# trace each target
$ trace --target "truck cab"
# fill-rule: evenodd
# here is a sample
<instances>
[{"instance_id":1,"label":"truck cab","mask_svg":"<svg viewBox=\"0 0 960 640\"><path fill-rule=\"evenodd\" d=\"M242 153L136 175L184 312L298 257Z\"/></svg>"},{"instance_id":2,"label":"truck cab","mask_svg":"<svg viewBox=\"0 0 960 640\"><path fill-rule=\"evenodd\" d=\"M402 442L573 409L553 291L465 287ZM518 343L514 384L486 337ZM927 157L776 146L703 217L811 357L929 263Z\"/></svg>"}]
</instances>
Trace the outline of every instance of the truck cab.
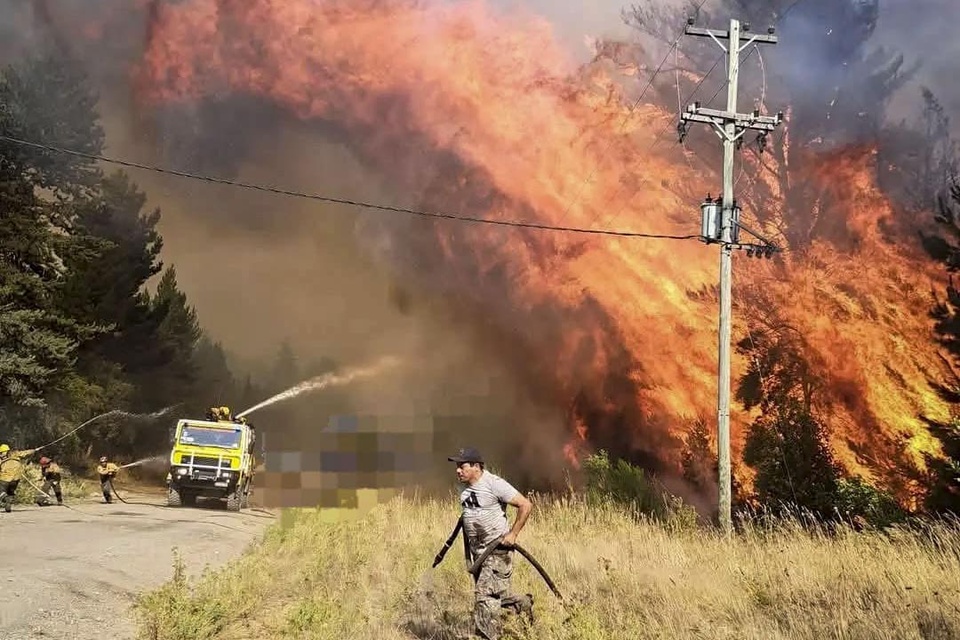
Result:
<instances>
[{"instance_id":1,"label":"truck cab","mask_svg":"<svg viewBox=\"0 0 960 640\"><path fill-rule=\"evenodd\" d=\"M170 457L170 470L167 476L168 488L167 506L193 505L198 497L225 499L228 511L237 511L248 506L249 494L252 489L252 477L254 466L254 445L255 433L251 425L231 420L200 420L180 419L176 425Z\"/></svg>"}]
</instances>

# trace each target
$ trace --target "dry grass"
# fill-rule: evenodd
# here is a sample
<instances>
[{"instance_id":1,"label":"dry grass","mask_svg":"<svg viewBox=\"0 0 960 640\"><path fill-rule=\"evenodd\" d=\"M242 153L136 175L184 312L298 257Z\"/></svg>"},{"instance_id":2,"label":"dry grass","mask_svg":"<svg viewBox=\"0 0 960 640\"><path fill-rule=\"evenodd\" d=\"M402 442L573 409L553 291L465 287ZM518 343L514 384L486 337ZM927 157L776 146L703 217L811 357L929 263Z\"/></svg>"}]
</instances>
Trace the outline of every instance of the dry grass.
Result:
<instances>
[{"instance_id":1,"label":"dry grass","mask_svg":"<svg viewBox=\"0 0 960 640\"><path fill-rule=\"evenodd\" d=\"M666 638L808 639L840 638L943 639L960 637L960 537L956 528L936 524L923 532L815 534L788 523L767 529L749 528L732 540L701 529L671 531L654 523L636 523L613 507L595 507L576 500L540 501L520 541L545 566L568 601L563 607L528 563L518 556L514 587L535 594L538 619L532 629L511 621L507 637L531 639ZM255 549L221 571L205 574L192 586L180 572L172 582L140 600L141 637L160 640L265 638L450 639L469 631L472 582L465 571L459 539L437 571L429 571L431 561L457 519L456 505L396 498L353 522L325 523L316 511L288 512Z\"/></svg>"}]
</instances>

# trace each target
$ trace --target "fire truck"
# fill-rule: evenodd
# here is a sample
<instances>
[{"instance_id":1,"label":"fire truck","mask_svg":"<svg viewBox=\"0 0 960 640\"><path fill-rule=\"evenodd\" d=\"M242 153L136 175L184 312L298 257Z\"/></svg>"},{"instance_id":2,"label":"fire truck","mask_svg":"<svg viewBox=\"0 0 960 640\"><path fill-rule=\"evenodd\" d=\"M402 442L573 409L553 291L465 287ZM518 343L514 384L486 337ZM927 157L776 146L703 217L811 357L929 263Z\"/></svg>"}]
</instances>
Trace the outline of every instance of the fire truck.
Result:
<instances>
[{"instance_id":1,"label":"fire truck","mask_svg":"<svg viewBox=\"0 0 960 640\"><path fill-rule=\"evenodd\" d=\"M255 429L242 418L231 419L228 406L210 409L205 420L181 419L176 424L170 456L170 469L167 476L168 490L167 504L172 507L193 506L198 497L225 500L228 511L238 511L249 506L249 496L253 487Z\"/></svg>"}]
</instances>

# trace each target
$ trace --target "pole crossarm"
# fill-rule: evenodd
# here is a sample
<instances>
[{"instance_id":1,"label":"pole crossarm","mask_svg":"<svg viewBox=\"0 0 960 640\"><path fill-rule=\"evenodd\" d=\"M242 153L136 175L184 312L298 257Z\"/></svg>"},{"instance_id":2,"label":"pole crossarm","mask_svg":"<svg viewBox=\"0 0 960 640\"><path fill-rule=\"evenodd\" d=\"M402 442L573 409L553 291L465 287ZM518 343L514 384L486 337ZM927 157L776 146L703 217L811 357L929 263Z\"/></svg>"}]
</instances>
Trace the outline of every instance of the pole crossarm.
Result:
<instances>
[{"instance_id":1,"label":"pole crossarm","mask_svg":"<svg viewBox=\"0 0 960 640\"><path fill-rule=\"evenodd\" d=\"M731 120L739 128L767 131L773 131L781 124L783 116L781 112L774 116L762 116L754 112L749 114L735 113L719 110L703 108L696 103L688 106L687 111L681 114L681 119L697 122L722 125Z\"/></svg>"},{"instance_id":2,"label":"pole crossarm","mask_svg":"<svg viewBox=\"0 0 960 640\"><path fill-rule=\"evenodd\" d=\"M726 53L729 50L719 40L730 40L731 36L729 30L722 30L694 27L688 24L685 29L685 34L694 36L709 37L715 41ZM750 39L744 44L738 47L738 53L743 51L747 47L755 42L770 44L778 44L778 38L770 33L768 34L751 34Z\"/></svg>"}]
</instances>

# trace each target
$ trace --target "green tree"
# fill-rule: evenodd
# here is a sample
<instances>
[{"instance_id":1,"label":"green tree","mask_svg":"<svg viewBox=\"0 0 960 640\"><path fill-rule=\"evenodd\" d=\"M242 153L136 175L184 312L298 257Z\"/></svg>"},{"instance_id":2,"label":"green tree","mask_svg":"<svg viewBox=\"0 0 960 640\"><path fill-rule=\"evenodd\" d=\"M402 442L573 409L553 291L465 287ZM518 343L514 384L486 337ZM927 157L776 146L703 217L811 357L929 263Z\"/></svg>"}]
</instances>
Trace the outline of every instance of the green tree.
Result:
<instances>
[{"instance_id":1,"label":"green tree","mask_svg":"<svg viewBox=\"0 0 960 640\"><path fill-rule=\"evenodd\" d=\"M155 228L160 216L158 209L146 214L142 212L146 197L123 172L117 172L105 177L99 185L99 190L77 206L72 230L76 248L65 260L67 271L58 300L59 307L69 316L108 327L108 331L83 345L79 350L76 370L83 380L74 380L65 388L80 393L72 409L62 409L66 423L76 423L87 416L115 408L128 408L136 390L127 377L141 370L140 361L144 352L149 352L155 339L151 332L149 299L144 290L145 283L160 270L159 253L163 242ZM111 438L118 434L96 428L89 431L90 437Z\"/></svg>"},{"instance_id":2,"label":"green tree","mask_svg":"<svg viewBox=\"0 0 960 640\"><path fill-rule=\"evenodd\" d=\"M701 490L716 487L718 480L717 458L710 433L704 420L698 418L693 423L686 437L684 446L681 452L681 464L683 477L695 487Z\"/></svg>"},{"instance_id":3,"label":"green tree","mask_svg":"<svg viewBox=\"0 0 960 640\"><path fill-rule=\"evenodd\" d=\"M127 326L143 319L150 306L142 287L163 268L159 256L163 243L156 226L160 218L159 210L143 213L147 195L140 191L124 172L115 172L102 181L98 192L78 207L72 231L83 250L75 252L67 263L69 274L64 285L62 305L72 316L109 324L117 336L122 336ZM120 362L132 345L113 343L104 355Z\"/></svg>"},{"instance_id":4,"label":"green tree","mask_svg":"<svg viewBox=\"0 0 960 640\"><path fill-rule=\"evenodd\" d=\"M823 426L801 403L794 400L785 400L769 410L752 424L747 434L743 458L756 472L754 489L760 502L776 511L786 507L794 506L809 510L821 517L832 517L837 488L841 473L832 456Z\"/></svg>"},{"instance_id":5,"label":"green tree","mask_svg":"<svg viewBox=\"0 0 960 640\"><path fill-rule=\"evenodd\" d=\"M88 156L102 154L104 138L97 111L97 98L77 62L56 51L21 60L0 72L0 134L39 144L25 145L0 140L0 436L20 446L35 446L108 409L152 410L178 403L188 405L199 397L257 393L255 388L242 389L234 380L221 345L202 339L198 318L178 284L174 268L162 272L159 210L145 210L147 196L122 171L105 175ZM165 428L119 420L100 422L57 445L57 453L87 454L92 443L119 453L152 452L167 441ZM88 157L59 153L42 145L78 150ZM146 290L147 282L162 273L154 296Z\"/></svg>"},{"instance_id":6,"label":"green tree","mask_svg":"<svg viewBox=\"0 0 960 640\"><path fill-rule=\"evenodd\" d=\"M759 407L761 414L750 427L746 435L743 461L756 471L754 490L758 501L775 510L791 505L809 510L821 516L830 517L841 471L832 454L824 426L815 414L815 400L821 388L821 382L811 371L804 357L804 343L796 332L786 327L775 330L754 330L736 344L738 352L749 357L748 370L738 383L736 397L748 411Z\"/></svg>"},{"instance_id":7,"label":"green tree","mask_svg":"<svg viewBox=\"0 0 960 640\"><path fill-rule=\"evenodd\" d=\"M197 380L198 368L194 356L194 350L202 335L195 310L188 304L187 297L178 287L175 267L171 266L164 271L154 295L150 300L149 319L154 340L149 367L138 373L141 401L146 406L157 407L191 398L193 386Z\"/></svg>"},{"instance_id":8,"label":"green tree","mask_svg":"<svg viewBox=\"0 0 960 640\"><path fill-rule=\"evenodd\" d=\"M201 413L211 406L227 405L233 407L235 412L243 409L233 406L241 398L242 390L228 366L227 357L222 345L203 335L197 344L192 357L196 368L196 385L190 408L190 412Z\"/></svg>"},{"instance_id":9,"label":"green tree","mask_svg":"<svg viewBox=\"0 0 960 640\"><path fill-rule=\"evenodd\" d=\"M841 479L837 484L835 504L838 515L858 525L868 524L878 527L885 527L906 521L907 514L892 496L877 489L859 477Z\"/></svg>"},{"instance_id":10,"label":"green tree","mask_svg":"<svg viewBox=\"0 0 960 640\"><path fill-rule=\"evenodd\" d=\"M0 140L0 264L0 379L4 404L44 406L44 394L73 371L79 346L103 330L94 323L83 323L62 312L57 305L66 272L64 259L78 249L70 232L73 207L97 180L98 172L89 160L56 154ZM0 77L0 134L75 148L97 154L103 144L93 108L95 97L87 90L84 77L75 65L53 54L28 59L20 65L6 67Z\"/></svg>"}]
</instances>

